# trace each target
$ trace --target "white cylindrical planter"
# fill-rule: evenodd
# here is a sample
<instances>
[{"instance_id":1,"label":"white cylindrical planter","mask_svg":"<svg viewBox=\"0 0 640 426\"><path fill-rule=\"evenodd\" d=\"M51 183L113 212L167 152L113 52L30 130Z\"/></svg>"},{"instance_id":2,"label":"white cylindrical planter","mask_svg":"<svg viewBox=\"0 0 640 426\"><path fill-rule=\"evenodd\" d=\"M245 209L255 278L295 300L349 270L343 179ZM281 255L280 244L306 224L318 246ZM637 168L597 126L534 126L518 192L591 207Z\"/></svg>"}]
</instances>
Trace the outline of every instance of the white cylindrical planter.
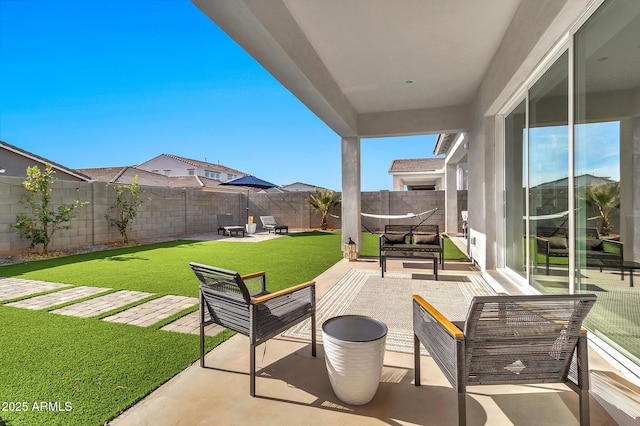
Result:
<instances>
[{"instance_id":1,"label":"white cylindrical planter","mask_svg":"<svg viewBox=\"0 0 640 426\"><path fill-rule=\"evenodd\" d=\"M380 381L384 358L387 330L387 326L382 322L369 317L358 315L347 315L332 318L324 322L322 326L322 332L326 366L333 391L340 400L351 405L362 405L371 401L377 390Z\"/></svg>"}]
</instances>

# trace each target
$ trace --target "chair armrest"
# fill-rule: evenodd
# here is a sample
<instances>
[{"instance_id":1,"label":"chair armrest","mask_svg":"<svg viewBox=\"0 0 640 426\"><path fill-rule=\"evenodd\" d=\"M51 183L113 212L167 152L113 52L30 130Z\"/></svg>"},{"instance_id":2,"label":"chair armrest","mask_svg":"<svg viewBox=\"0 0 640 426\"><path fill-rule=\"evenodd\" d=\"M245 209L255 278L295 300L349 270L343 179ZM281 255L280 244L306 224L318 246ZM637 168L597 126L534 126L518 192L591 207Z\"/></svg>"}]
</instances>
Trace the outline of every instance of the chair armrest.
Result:
<instances>
[{"instance_id":1,"label":"chair armrest","mask_svg":"<svg viewBox=\"0 0 640 426\"><path fill-rule=\"evenodd\" d=\"M315 281L310 281L285 289L272 293L266 294L266 295L250 299L252 305L263 303L269 300L279 297L291 294L302 289L312 286L315 286Z\"/></svg>"},{"instance_id":2,"label":"chair armrest","mask_svg":"<svg viewBox=\"0 0 640 426\"><path fill-rule=\"evenodd\" d=\"M240 276L244 280L245 280L253 278L260 276L264 276L266 272L262 271L261 271L253 273Z\"/></svg>"},{"instance_id":3,"label":"chair armrest","mask_svg":"<svg viewBox=\"0 0 640 426\"><path fill-rule=\"evenodd\" d=\"M429 353L434 361L440 368L449 382L455 389L459 389L459 380L464 373L464 352L465 336L461 330L436 309L419 296L413 295L413 330L416 347L415 357L418 352L418 342L422 343Z\"/></svg>"},{"instance_id":4,"label":"chair armrest","mask_svg":"<svg viewBox=\"0 0 640 426\"><path fill-rule=\"evenodd\" d=\"M244 282L246 287L249 292L250 296L261 295L267 292L266 289L266 276L264 271L261 271L249 274L243 275L242 274L241 278Z\"/></svg>"},{"instance_id":5,"label":"chair armrest","mask_svg":"<svg viewBox=\"0 0 640 426\"><path fill-rule=\"evenodd\" d=\"M608 245L616 247L613 249L617 250L617 254L623 255L624 243L620 241L604 239L603 242L603 251L607 251L605 250L604 249L604 245Z\"/></svg>"},{"instance_id":6,"label":"chair armrest","mask_svg":"<svg viewBox=\"0 0 640 426\"><path fill-rule=\"evenodd\" d=\"M460 338L464 337L464 333L441 313L434 307L427 302L421 297L417 295L413 295L413 299L432 317L454 338Z\"/></svg>"}]
</instances>

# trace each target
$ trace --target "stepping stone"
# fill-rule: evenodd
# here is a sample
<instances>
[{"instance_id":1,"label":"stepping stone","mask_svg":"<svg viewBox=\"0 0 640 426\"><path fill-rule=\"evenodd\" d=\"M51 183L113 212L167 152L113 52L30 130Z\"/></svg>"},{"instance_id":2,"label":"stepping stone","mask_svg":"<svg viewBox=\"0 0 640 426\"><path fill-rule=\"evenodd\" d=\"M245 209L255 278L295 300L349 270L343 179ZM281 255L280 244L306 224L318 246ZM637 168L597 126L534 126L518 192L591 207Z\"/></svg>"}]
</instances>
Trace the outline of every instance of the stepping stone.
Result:
<instances>
[{"instance_id":1,"label":"stepping stone","mask_svg":"<svg viewBox=\"0 0 640 426\"><path fill-rule=\"evenodd\" d=\"M85 318L95 316L111 310L137 301L152 295L152 293L126 290L122 290L112 293L79 303L66 306L62 308L51 311L51 313Z\"/></svg>"},{"instance_id":2,"label":"stepping stone","mask_svg":"<svg viewBox=\"0 0 640 426\"><path fill-rule=\"evenodd\" d=\"M74 300L83 298L104 292L110 290L109 288L103 288L83 286L76 287L26 299L7 304L6 306L10 306L27 309L36 310L47 308Z\"/></svg>"},{"instance_id":3,"label":"stepping stone","mask_svg":"<svg viewBox=\"0 0 640 426\"><path fill-rule=\"evenodd\" d=\"M161 328L160 330L177 332L182 333L199 335L199 326L200 322L199 311L197 311L177 319L177 320ZM216 324L211 324L205 327L205 335L214 336L223 330L223 327ZM205 321L210 319L209 313L205 311Z\"/></svg>"},{"instance_id":4,"label":"stepping stone","mask_svg":"<svg viewBox=\"0 0 640 426\"><path fill-rule=\"evenodd\" d=\"M70 286L67 284L56 283L41 281L10 278L0 277L0 301L12 299L56 289L67 287Z\"/></svg>"},{"instance_id":5,"label":"stepping stone","mask_svg":"<svg viewBox=\"0 0 640 426\"><path fill-rule=\"evenodd\" d=\"M198 304L198 298L172 295L167 295L162 297L152 300L105 318L103 320L111 322L123 323L145 327L149 326L178 312L195 305Z\"/></svg>"}]
</instances>

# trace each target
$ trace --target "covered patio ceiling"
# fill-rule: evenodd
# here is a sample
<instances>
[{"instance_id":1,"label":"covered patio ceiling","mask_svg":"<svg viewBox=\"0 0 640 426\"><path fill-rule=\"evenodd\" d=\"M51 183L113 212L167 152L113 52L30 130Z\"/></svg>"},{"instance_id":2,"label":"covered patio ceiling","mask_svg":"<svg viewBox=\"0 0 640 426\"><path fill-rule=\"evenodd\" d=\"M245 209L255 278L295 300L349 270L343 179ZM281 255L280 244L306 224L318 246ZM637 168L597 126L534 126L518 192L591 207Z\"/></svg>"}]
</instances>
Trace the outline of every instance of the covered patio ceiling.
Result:
<instances>
[{"instance_id":1,"label":"covered patio ceiling","mask_svg":"<svg viewBox=\"0 0 640 426\"><path fill-rule=\"evenodd\" d=\"M297 0L191 0L207 15L331 128L342 137L375 137L459 132L469 128L470 106L521 0L432 0L428 1L344 0L307 1Z\"/></svg>"}]
</instances>

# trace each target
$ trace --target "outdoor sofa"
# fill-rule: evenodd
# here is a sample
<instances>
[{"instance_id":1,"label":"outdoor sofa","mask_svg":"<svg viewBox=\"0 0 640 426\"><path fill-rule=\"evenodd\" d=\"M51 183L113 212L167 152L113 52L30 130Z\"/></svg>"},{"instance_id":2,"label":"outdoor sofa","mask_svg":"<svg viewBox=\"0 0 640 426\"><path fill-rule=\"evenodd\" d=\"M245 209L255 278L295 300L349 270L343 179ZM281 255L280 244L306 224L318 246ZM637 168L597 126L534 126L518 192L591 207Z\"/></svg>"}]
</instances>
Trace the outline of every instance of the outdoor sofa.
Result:
<instances>
[{"instance_id":1,"label":"outdoor sofa","mask_svg":"<svg viewBox=\"0 0 640 426\"><path fill-rule=\"evenodd\" d=\"M583 237L577 241L576 248L577 256L586 258L587 266L593 266L600 267L607 266L621 269L621 276L624 280L624 270L623 266L624 254L624 243L611 239L603 239L600 234L597 228L584 228L578 229L577 234ZM537 253L545 257L546 269L546 275L549 275L551 257L568 257L569 253L568 229L564 227L540 226L536 228L536 245Z\"/></svg>"},{"instance_id":2,"label":"outdoor sofa","mask_svg":"<svg viewBox=\"0 0 640 426\"><path fill-rule=\"evenodd\" d=\"M382 266L384 256L393 257L394 252L401 252L408 254L415 252L431 252L436 254L439 258L442 269L444 269L444 241L440 234L438 225L402 225L386 224L384 232L379 239L380 259L380 265Z\"/></svg>"}]
</instances>

